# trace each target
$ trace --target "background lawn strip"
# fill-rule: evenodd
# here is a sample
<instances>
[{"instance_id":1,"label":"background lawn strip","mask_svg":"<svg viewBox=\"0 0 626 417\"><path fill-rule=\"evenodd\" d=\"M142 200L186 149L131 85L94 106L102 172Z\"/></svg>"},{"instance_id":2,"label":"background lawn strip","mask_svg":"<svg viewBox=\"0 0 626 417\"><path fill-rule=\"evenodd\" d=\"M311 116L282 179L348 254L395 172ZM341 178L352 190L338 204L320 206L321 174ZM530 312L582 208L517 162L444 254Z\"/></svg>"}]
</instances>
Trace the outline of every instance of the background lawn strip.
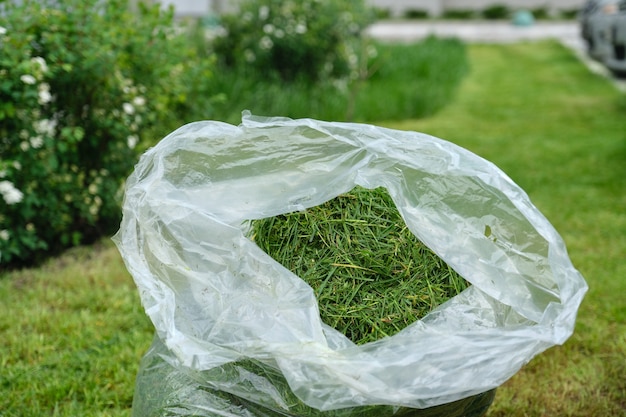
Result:
<instances>
[{"instance_id":1,"label":"background lawn strip","mask_svg":"<svg viewBox=\"0 0 626 417\"><path fill-rule=\"evenodd\" d=\"M561 347L556 347L537 357L499 390L489 417L622 415L626 401L626 382L623 377L626 370L626 303L623 296L626 291L625 273L626 231L626 112L623 95L607 80L588 71L568 49L555 42L541 42L510 45L472 45L468 49L472 71L461 87L456 101L432 118L384 124L394 128L423 131L459 144L495 163L527 191L534 203L553 224L565 240L573 263L587 279L591 288L580 309L575 334Z\"/></svg>"}]
</instances>

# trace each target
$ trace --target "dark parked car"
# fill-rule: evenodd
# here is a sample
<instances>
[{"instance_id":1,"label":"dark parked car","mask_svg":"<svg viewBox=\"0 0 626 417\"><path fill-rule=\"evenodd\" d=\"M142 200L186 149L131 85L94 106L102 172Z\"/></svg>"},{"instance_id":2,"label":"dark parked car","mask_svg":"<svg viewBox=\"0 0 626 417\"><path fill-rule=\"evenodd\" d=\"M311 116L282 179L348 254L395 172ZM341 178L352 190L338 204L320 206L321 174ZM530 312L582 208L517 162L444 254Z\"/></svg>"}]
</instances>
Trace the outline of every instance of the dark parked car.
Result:
<instances>
[{"instance_id":1,"label":"dark parked car","mask_svg":"<svg viewBox=\"0 0 626 417\"><path fill-rule=\"evenodd\" d=\"M613 25L611 29L610 41L612 48L612 53L606 58L605 63L606 66L615 73L621 76L626 76L626 0L621 0L618 5L618 13L613 20Z\"/></svg>"},{"instance_id":2,"label":"dark parked car","mask_svg":"<svg viewBox=\"0 0 626 417\"><path fill-rule=\"evenodd\" d=\"M626 37L626 0L587 0L580 12L579 17L581 28L581 36L587 43L589 55L599 61L616 74L626 74L626 59L625 55Z\"/></svg>"}]
</instances>

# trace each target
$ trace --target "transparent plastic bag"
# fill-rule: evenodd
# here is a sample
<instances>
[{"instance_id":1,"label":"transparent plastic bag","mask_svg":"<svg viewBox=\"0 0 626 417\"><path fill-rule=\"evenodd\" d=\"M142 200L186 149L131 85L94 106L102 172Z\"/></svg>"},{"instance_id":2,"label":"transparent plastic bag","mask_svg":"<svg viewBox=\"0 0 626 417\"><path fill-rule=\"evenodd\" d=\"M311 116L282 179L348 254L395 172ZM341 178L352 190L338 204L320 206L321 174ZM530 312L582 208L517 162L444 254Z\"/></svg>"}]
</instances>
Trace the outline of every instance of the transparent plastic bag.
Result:
<instances>
[{"instance_id":1,"label":"transparent plastic bag","mask_svg":"<svg viewBox=\"0 0 626 417\"><path fill-rule=\"evenodd\" d=\"M561 238L524 192L495 165L454 144L423 134L360 124L255 117L245 112L241 126L209 121L192 123L176 130L143 155L127 182L121 227L114 239L136 283L145 309L156 329L157 341L144 360L137 384L135 416L150 416L166 396L169 415L185 415L185 406L200 415L241 416L288 415L361 416L405 415L406 408L424 409L490 393L539 353L566 340L572 334L577 310L588 287L570 261ZM473 285L394 336L358 346L320 320L317 302L310 286L267 255L247 237L246 222L316 206L356 187L386 187L410 230L463 277ZM158 395L152 402L143 394L155 380L165 383L170 395ZM386 412L366 413L377 405ZM153 378L159 368L166 376Z\"/></svg>"},{"instance_id":2,"label":"transparent plastic bag","mask_svg":"<svg viewBox=\"0 0 626 417\"><path fill-rule=\"evenodd\" d=\"M495 389L448 403L423 409L405 408L388 405L376 405L325 411L319 411L307 406L293 394L281 373L273 367L258 362L242 361L229 363L205 373L177 365L177 360L158 337L155 337L153 344L142 360L138 375L133 405L133 416L177 416L216 416L273 417L296 416L347 417L482 417L494 399Z\"/></svg>"}]
</instances>

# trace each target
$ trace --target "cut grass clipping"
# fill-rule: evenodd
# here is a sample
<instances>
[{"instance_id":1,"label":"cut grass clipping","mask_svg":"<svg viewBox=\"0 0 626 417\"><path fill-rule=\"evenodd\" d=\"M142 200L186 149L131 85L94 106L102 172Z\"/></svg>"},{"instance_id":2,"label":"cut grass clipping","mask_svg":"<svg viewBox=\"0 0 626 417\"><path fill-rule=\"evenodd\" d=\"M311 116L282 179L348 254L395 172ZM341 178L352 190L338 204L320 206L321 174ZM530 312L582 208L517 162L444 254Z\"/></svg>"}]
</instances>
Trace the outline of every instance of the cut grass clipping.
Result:
<instances>
[{"instance_id":1,"label":"cut grass clipping","mask_svg":"<svg viewBox=\"0 0 626 417\"><path fill-rule=\"evenodd\" d=\"M321 205L303 211L252 221L252 239L274 259L300 277L312 287L317 297L322 320L342 333L357 344L367 343L396 333L425 315L434 308L467 288L468 283L412 234L406 226L390 196L384 188L368 189L358 187Z\"/></svg>"}]
</instances>

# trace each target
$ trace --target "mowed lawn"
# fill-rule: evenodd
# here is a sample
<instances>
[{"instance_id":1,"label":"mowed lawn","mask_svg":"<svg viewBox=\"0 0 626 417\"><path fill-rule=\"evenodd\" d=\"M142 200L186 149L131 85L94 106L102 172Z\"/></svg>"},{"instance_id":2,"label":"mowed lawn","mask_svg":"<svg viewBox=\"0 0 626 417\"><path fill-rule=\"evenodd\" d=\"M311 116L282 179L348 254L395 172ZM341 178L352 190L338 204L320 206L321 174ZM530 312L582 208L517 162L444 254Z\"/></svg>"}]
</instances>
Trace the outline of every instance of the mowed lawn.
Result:
<instances>
[{"instance_id":1,"label":"mowed lawn","mask_svg":"<svg viewBox=\"0 0 626 417\"><path fill-rule=\"evenodd\" d=\"M469 45L471 71L451 104L432 118L400 121L379 121L380 125L429 133L465 147L497 164L526 190L536 205L564 237L573 263L587 279L590 289L580 309L576 331L564 346L552 348L534 359L499 390L489 417L564 416L621 416L626 408L626 208L626 98L605 79L589 72L569 50L554 42L507 45ZM134 378L140 358L150 344L153 332L139 302L138 294L113 245L107 240L92 247L77 248L39 268L8 273L0 277L0 416L130 416Z\"/></svg>"},{"instance_id":2,"label":"mowed lawn","mask_svg":"<svg viewBox=\"0 0 626 417\"><path fill-rule=\"evenodd\" d=\"M455 101L433 118L386 124L390 127L423 131L456 143L494 162L527 192L533 202L552 223L564 238L572 261L586 278L590 289L580 309L575 334L562 346L553 348L534 359L499 390L489 417L534 416L626 416L626 96L618 91L607 79L591 73L568 49L554 42L511 45L473 45L469 47L471 73L462 86Z\"/></svg>"}]
</instances>

